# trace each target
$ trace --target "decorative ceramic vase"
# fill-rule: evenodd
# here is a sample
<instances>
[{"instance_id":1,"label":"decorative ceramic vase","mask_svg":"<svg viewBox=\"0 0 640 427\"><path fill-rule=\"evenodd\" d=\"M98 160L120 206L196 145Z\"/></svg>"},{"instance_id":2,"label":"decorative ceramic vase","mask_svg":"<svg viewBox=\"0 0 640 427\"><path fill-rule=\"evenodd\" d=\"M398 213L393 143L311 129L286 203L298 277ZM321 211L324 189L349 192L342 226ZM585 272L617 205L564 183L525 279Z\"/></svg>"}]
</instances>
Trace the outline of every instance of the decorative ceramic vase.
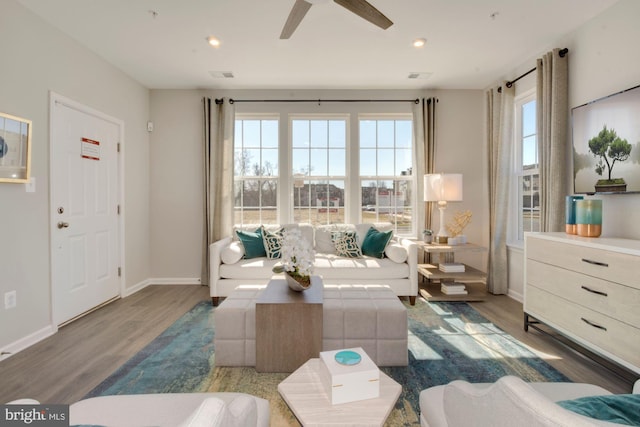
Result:
<instances>
[{"instance_id":1,"label":"decorative ceramic vase","mask_svg":"<svg viewBox=\"0 0 640 427\"><path fill-rule=\"evenodd\" d=\"M576 201L583 200L583 196L568 195L570 196L566 196L565 216L566 220L565 231L568 234L577 234L576 213Z\"/></svg>"},{"instance_id":2,"label":"decorative ceramic vase","mask_svg":"<svg viewBox=\"0 0 640 427\"><path fill-rule=\"evenodd\" d=\"M289 288L295 291L300 292L310 288L311 286L311 281L309 276L292 276L289 272L285 272L285 278Z\"/></svg>"},{"instance_id":3,"label":"decorative ceramic vase","mask_svg":"<svg viewBox=\"0 0 640 427\"><path fill-rule=\"evenodd\" d=\"M577 235L585 237L598 237L601 235L602 227L602 200L594 199L587 200L576 200L576 213Z\"/></svg>"}]
</instances>

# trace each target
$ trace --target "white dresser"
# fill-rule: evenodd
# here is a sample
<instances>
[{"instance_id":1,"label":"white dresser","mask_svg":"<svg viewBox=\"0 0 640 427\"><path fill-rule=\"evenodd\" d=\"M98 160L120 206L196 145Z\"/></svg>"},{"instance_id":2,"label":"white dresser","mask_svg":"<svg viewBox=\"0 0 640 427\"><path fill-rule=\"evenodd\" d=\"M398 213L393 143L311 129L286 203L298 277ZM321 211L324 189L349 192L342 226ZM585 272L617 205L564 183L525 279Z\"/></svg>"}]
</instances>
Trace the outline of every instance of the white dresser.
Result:
<instances>
[{"instance_id":1,"label":"white dresser","mask_svg":"<svg viewBox=\"0 0 640 427\"><path fill-rule=\"evenodd\" d=\"M524 297L525 331L531 323L530 316L546 324L591 351L612 360L636 373L640 373L640 241L614 238L587 238L559 233L527 233L525 247L525 284Z\"/></svg>"}]
</instances>

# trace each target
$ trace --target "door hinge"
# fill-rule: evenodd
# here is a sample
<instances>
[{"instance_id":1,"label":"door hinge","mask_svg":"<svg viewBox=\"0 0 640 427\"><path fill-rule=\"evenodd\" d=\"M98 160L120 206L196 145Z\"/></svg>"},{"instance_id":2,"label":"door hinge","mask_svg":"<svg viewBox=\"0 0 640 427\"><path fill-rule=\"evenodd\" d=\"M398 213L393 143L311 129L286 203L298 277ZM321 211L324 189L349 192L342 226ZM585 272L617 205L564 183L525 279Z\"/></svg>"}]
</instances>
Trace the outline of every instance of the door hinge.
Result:
<instances>
[{"instance_id":1,"label":"door hinge","mask_svg":"<svg viewBox=\"0 0 640 427\"><path fill-rule=\"evenodd\" d=\"M119 216L121 212L120 205L117 205L117 213Z\"/></svg>"},{"instance_id":2,"label":"door hinge","mask_svg":"<svg viewBox=\"0 0 640 427\"><path fill-rule=\"evenodd\" d=\"M120 148L120 143L117 143L117 152L120 153L121 147Z\"/></svg>"},{"instance_id":3,"label":"door hinge","mask_svg":"<svg viewBox=\"0 0 640 427\"><path fill-rule=\"evenodd\" d=\"M118 267L118 277L121 277L121 267Z\"/></svg>"}]
</instances>

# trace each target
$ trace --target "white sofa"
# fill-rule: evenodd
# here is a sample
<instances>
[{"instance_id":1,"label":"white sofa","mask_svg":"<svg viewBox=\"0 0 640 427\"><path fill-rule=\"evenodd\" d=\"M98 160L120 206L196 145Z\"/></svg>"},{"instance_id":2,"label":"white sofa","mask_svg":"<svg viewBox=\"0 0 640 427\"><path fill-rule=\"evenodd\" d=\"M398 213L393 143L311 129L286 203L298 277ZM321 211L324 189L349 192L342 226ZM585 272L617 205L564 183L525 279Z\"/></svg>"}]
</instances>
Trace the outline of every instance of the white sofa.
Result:
<instances>
[{"instance_id":1,"label":"white sofa","mask_svg":"<svg viewBox=\"0 0 640 427\"><path fill-rule=\"evenodd\" d=\"M533 427L561 426L568 427L591 426L607 426L620 425L586 417L559 406L556 402L592 396L601 396L612 395L609 391L595 385L579 383L560 383L538 382L528 383L515 376L505 376L494 383L471 384L465 381L454 381L446 385L432 387L422 391L419 398L421 427L465 427L471 425L478 427L522 426ZM640 392L640 380L634 389L634 393Z\"/></svg>"},{"instance_id":2,"label":"white sofa","mask_svg":"<svg viewBox=\"0 0 640 427\"><path fill-rule=\"evenodd\" d=\"M322 276L324 283L334 285L347 284L388 285L397 296L408 297L412 306L418 293L417 253L418 245L410 239L394 236L385 252L387 256L381 259L369 256L358 258L348 258L337 255L331 241L331 233L338 231L357 231L360 246L370 226L384 232L392 228L390 223L340 224L313 227L311 224L265 225L265 229L273 231L280 229L298 228L304 238L312 244L316 253L314 265L314 275ZM242 260L239 251L242 247L236 237L227 237L210 245L210 293L213 305L217 305L220 297L227 297L238 285L265 285L273 275L272 268L279 260L262 257ZM254 231L261 225L245 225L240 229Z\"/></svg>"}]
</instances>

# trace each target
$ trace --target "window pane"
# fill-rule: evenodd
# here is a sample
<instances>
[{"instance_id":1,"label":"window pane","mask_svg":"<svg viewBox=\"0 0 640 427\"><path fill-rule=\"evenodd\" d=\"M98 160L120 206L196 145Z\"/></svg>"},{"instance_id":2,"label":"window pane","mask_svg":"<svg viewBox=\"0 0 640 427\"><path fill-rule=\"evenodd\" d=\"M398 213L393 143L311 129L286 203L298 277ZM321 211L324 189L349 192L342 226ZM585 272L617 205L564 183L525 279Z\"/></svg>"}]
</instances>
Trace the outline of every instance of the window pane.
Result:
<instances>
[{"instance_id":1,"label":"window pane","mask_svg":"<svg viewBox=\"0 0 640 427\"><path fill-rule=\"evenodd\" d=\"M360 139L359 144L361 148L366 147L373 148L371 147L376 147L376 121L370 120L360 120Z\"/></svg>"},{"instance_id":2,"label":"window pane","mask_svg":"<svg viewBox=\"0 0 640 427\"><path fill-rule=\"evenodd\" d=\"M278 149L263 149L262 152L262 165L261 176L278 176Z\"/></svg>"},{"instance_id":3,"label":"window pane","mask_svg":"<svg viewBox=\"0 0 640 427\"><path fill-rule=\"evenodd\" d=\"M328 174L327 164L328 158L328 154L326 149L310 149L311 165L311 171L310 175L315 176L327 176Z\"/></svg>"},{"instance_id":4,"label":"window pane","mask_svg":"<svg viewBox=\"0 0 640 427\"><path fill-rule=\"evenodd\" d=\"M377 153L375 149L360 149L360 176L376 176Z\"/></svg>"},{"instance_id":5,"label":"window pane","mask_svg":"<svg viewBox=\"0 0 640 427\"><path fill-rule=\"evenodd\" d=\"M328 125L327 121L319 120L312 120L311 123L311 147L327 147L328 143Z\"/></svg>"},{"instance_id":6,"label":"window pane","mask_svg":"<svg viewBox=\"0 0 640 427\"><path fill-rule=\"evenodd\" d=\"M328 151L329 159L329 167L328 176L346 176L346 154L345 150L337 149L331 149Z\"/></svg>"},{"instance_id":7,"label":"window pane","mask_svg":"<svg viewBox=\"0 0 640 427\"><path fill-rule=\"evenodd\" d=\"M396 123L396 147L408 148L412 148L412 122L408 120L397 120Z\"/></svg>"},{"instance_id":8,"label":"window pane","mask_svg":"<svg viewBox=\"0 0 640 427\"><path fill-rule=\"evenodd\" d=\"M342 148L346 148L346 124L345 120L330 120L329 123L329 147Z\"/></svg>"},{"instance_id":9,"label":"window pane","mask_svg":"<svg viewBox=\"0 0 640 427\"><path fill-rule=\"evenodd\" d=\"M522 145L522 165L524 169L532 167L537 167L538 162L537 159L537 146L536 135L532 135L527 137L523 138Z\"/></svg>"},{"instance_id":10,"label":"window pane","mask_svg":"<svg viewBox=\"0 0 640 427\"><path fill-rule=\"evenodd\" d=\"M412 174L412 154L410 149L397 149L396 152L396 158L395 175L408 176Z\"/></svg>"},{"instance_id":11,"label":"window pane","mask_svg":"<svg viewBox=\"0 0 640 427\"><path fill-rule=\"evenodd\" d=\"M394 162L394 149L378 149L378 155L377 174L380 176L390 176L394 175L394 171L395 167Z\"/></svg>"},{"instance_id":12,"label":"window pane","mask_svg":"<svg viewBox=\"0 0 640 427\"><path fill-rule=\"evenodd\" d=\"M394 121L386 120L379 120L378 123L378 147L393 147L395 144L395 130Z\"/></svg>"},{"instance_id":13,"label":"window pane","mask_svg":"<svg viewBox=\"0 0 640 427\"><path fill-rule=\"evenodd\" d=\"M536 134L536 100L527 103L522 106L522 136L524 137Z\"/></svg>"},{"instance_id":14,"label":"window pane","mask_svg":"<svg viewBox=\"0 0 640 427\"><path fill-rule=\"evenodd\" d=\"M292 155L292 165L293 173L301 173L307 175L309 174L309 149L298 149L294 148Z\"/></svg>"},{"instance_id":15,"label":"window pane","mask_svg":"<svg viewBox=\"0 0 640 427\"><path fill-rule=\"evenodd\" d=\"M245 147L260 147L261 140L260 121L258 120L243 120L243 134L242 145Z\"/></svg>"},{"instance_id":16,"label":"window pane","mask_svg":"<svg viewBox=\"0 0 640 427\"><path fill-rule=\"evenodd\" d=\"M262 147L275 148L277 149L279 144L278 131L278 120L262 120Z\"/></svg>"},{"instance_id":17,"label":"window pane","mask_svg":"<svg viewBox=\"0 0 640 427\"><path fill-rule=\"evenodd\" d=\"M309 147L309 120L293 120L292 125L292 147Z\"/></svg>"},{"instance_id":18,"label":"window pane","mask_svg":"<svg viewBox=\"0 0 640 427\"><path fill-rule=\"evenodd\" d=\"M259 176L260 172L261 160L261 149L244 149L247 163L246 176Z\"/></svg>"}]
</instances>

